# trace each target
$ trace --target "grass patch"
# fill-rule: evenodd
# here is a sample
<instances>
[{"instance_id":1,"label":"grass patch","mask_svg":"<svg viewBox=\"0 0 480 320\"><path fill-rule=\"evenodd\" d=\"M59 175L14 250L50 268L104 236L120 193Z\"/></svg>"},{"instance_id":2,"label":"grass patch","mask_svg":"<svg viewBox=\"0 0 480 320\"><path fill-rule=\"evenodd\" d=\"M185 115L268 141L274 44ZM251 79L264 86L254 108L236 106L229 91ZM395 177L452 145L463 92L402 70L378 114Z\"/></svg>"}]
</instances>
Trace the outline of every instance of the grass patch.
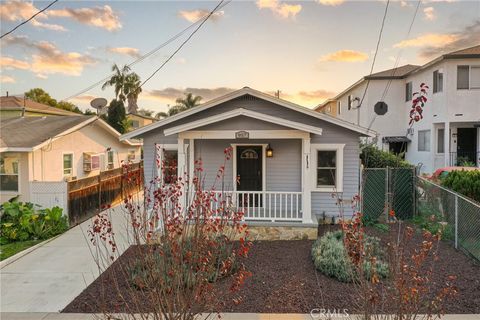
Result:
<instances>
[{"instance_id":1,"label":"grass patch","mask_svg":"<svg viewBox=\"0 0 480 320\"><path fill-rule=\"evenodd\" d=\"M41 240L28 240L26 241L22 241L5 244L4 245L0 245L0 261L8 258L16 254L41 242L43 241Z\"/></svg>"}]
</instances>

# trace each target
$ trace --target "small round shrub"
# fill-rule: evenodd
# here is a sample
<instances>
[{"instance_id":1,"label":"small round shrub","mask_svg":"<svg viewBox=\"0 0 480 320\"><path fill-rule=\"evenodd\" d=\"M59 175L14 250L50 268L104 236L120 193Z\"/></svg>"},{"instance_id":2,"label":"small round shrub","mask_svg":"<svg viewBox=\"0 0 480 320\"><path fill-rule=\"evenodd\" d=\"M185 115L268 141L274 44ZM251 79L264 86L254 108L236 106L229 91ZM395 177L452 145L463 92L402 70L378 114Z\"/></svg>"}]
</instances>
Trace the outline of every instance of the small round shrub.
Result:
<instances>
[{"instance_id":1,"label":"small round shrub","mask_svg":"<svg viewBox=\"0 0 480 320\"><path fill-rule=\"evenodd\" d=\"M356 275L353 267L346 252L343 241L343 235L342 231L336 231L334 232L328 232L320 238L315 241L312 247L312 258L316 269L326 275L337 279L342 282L352 282ZM380 241L377 237L365 236L365 250L371 255L376 257L375 271L379 277L384 278L388 276L389 269L388 264L383 261L384 257L384 253L380 245ZM372 267L370 261L365 261L363 268L363 272L368 280L372 274Z\"/></svg>"}]
</instances>

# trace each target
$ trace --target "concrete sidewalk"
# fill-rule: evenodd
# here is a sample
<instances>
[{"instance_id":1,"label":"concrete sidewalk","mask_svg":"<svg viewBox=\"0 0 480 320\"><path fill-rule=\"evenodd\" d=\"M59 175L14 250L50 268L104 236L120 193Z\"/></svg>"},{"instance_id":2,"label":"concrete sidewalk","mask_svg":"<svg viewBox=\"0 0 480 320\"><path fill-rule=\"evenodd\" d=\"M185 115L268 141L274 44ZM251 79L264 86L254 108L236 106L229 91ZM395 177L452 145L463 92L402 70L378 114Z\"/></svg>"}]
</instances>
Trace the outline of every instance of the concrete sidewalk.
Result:
<instances>
[{"instance_id":1,"label":"concrete sidewalk","mask_svg":"<svg viewBox=\"0 0 480 320\"><path fill-rule=\"evenodd\" d=\"M89 220L69 230L65 233L5 266L1 270L1 304L2 320L4 319L5 312L28 312L55 313L61 310L98 277L99 272L90 250L94 247L89 243L87 232L90 221ZM125 216L119 205L110 211L118 245L121 252L127 247L128 240L121 235L125 233L126 221Z\"/></svg>"}]
</instances>

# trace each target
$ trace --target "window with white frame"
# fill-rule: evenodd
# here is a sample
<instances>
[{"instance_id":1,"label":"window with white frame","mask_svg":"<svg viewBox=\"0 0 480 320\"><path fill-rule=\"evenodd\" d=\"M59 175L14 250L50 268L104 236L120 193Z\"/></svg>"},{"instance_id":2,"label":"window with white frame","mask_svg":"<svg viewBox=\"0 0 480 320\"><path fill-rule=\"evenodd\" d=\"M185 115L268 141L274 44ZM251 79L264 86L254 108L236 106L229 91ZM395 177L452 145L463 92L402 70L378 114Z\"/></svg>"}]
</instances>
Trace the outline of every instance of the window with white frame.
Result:
<instances>
[{"instance_id":1,"label":"window with white frame","mask_svg":"<svg viewBox=\"0 0 480 320\"><path fill-rule=\"evenodd\" d=\"M437 129L437 153L439 154L443 154L445 149L445 129L441 128Z\"/></svg>"},{"instance_id":2,"label":"window with white frame","mask_svg":"<svg viewBox=\"0 0 480 320\"><path fill-rule=\"evenodd\" d=\"M15 192L19 191L19 159L17 155L11 154L0 154L0 191L5 192Z\"/></svg>"},{"instance_id":3,"label":"window with white frame","mask_svg":"<svg viewBox=\"0 0 480 320\"><path fill-rule=\"evenodd\" d=\"M313 158L312 164L314 167L315 172L312 176L314 177L313 190L316 191L324 191L326 192L337 191L341 192L343 187L343 154L344 144L312 144L312 154Z\"/></svg>"},{"instance_id":4,"label":"window with white frame","mask_svg":"<svg viewBox=\"0 0 480 320\"><path fill-rule=\"evenodd\" d=\"M421 130L419 131L418 132L418 151L430 151L430 130Z\"/></svg>"},{"instance_id":5,"label":"window with white frame","mask_svg":"<svg viewBox=\"0 0 480 320\"><path fill-rule=\"evenodd\" d=\"M107 150L107 162L106 166L107 170L110 170L114 168L114 152L113 150L109 150L108 152Z\"/></svg>"},{"instance_id":6,"label":"window with white frame","mask_svg":"<svg viewBox=\"0 0 480 320\"><path fill-rule=\"evenodd\" d=\"M175 182L177 177L178 157L178 146L173 144L167 145L157 145L157 156L158 176L164 184L170 184Z\"/></svg>"},{"instance_id":7,"label":"window with white frame","mask_svg":"<svg viewBox=\"0 0 480 320\"><path fill-rule=\"evenodd\" d=\"M476 66L464 65L457 65L457 89L480 89L480 65Z\"/></svg>"},{"instance_id":8,"label":"window with white frame","mask_svg":"<svg viewBox=\"0 0 480 320\"><path fill-rule=\"evenodd\" d=\"M409 101L412 100L413 91L413 87L412 82L407 82L405 88L405 101Z\"/></svg>"},{"instance_id":9,"label":"window with white frame","mask_svg":"<svg viewBox=\"0 0 480 320\"><path fill-rule=\"evenodd\" d=\"M63 154L63 172L64 176L71 176L73 173L73 154L71 153L67 153L69 154Z\"/></svg>"},{"instance_id":10,"label":"window with white frame","mask_svg":"<svg viewBox=\"0 0 480 320\"><path fill-rule=\"evenodd\" d=\"M443 73L439 70L437 70L433 72L433 93L443 92Z\"/></svg>"}]
</instances>

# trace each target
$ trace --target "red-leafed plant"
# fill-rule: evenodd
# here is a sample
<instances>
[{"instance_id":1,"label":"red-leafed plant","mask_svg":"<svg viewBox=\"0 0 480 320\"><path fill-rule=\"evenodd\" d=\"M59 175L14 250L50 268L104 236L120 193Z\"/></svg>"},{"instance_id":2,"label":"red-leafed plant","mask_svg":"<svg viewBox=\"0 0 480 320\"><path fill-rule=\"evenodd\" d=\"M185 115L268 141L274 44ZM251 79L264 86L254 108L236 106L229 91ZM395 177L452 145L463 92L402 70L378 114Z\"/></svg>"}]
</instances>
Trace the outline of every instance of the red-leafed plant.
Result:
<instances>
[{"instance_id":1,"label":"red-leafed plant","mask_svg":"<svg viewBox=\"0 0 480 320\"><path fill-rule=\"evenodd\" d=\"M426 102L428 101L427 96L427 89L430 89L429 88L425 83L421 83L419 92L414 92L413 94L412 105L409 115L410 120L409 121L409 125L411 126L416 122L418 122L423 119L423 113Z\"/></svg>"},{"instance_id":2,"label":"red-leafed plant","mask_svg":"<svg viewBox=\"0 0 480 320\"><path fill-rule=\"evenodd\" d=\"M105 281L109 282L108 288L115 288L114 293L105 291L99 292L98 305L92 308L108 315L119 312L136 319L196 319L200 313L207 314L218 311L218 307L229 299L237 303L242 300L235 294L250 274L244 267L243 260L247 257L251 244L247 239L248 233L247 227L243 222L243 213L237 210L233 199L224 192L214 188L223 180L225 164L218 171L214 185L208 190L203 190L204 176L201 160L195 161L195 176L171 177L176 171L176 164L167 160L156 163L161 174L151 181L143 196L127 195L123 203L129 223L124 230L117 231L106 213L96 216L89 232L92 242L95 246L95 259L101 271L111 266ZM116 240L118 233L122 233L123 238L128 237L132 246L127 250L128 258L119 258L119 245ZM225 152L225 163L230 160L232 151L229 147ZM126 183L136 183L129 174L127 166Z\"/></svg>"}]
</instances>

